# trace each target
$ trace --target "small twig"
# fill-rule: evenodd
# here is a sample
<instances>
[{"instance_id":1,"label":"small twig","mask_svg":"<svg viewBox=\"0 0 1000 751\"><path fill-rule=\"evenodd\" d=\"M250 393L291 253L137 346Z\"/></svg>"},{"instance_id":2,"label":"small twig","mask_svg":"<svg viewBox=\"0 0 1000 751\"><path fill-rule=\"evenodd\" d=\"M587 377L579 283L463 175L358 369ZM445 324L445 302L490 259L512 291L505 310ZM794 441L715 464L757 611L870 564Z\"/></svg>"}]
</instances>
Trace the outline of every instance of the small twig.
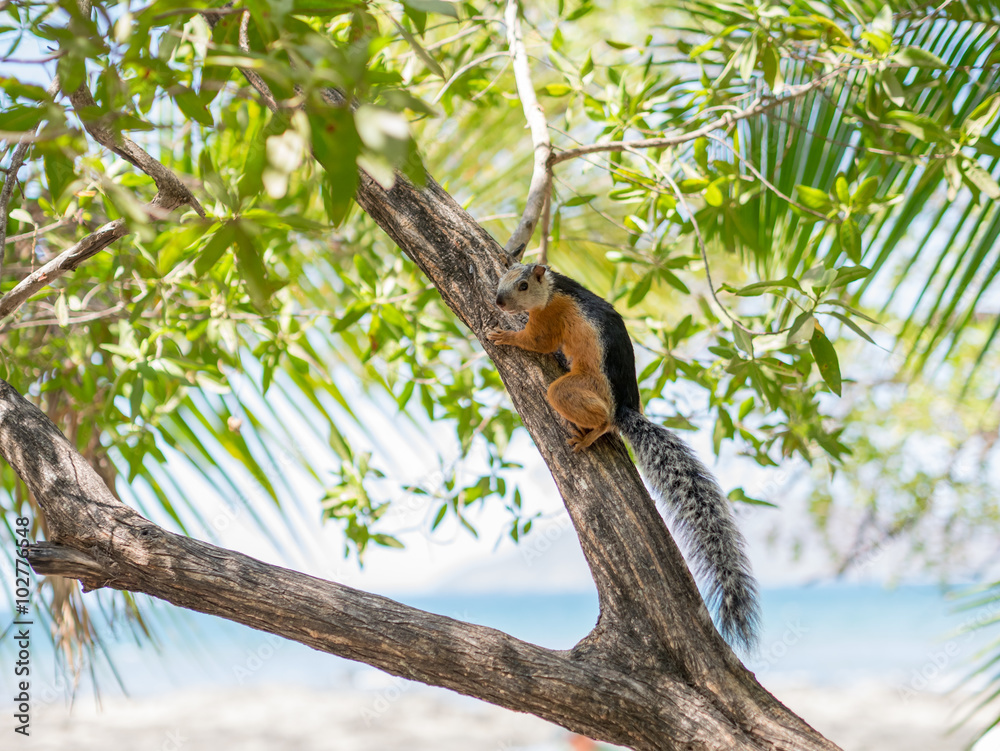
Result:
<instances>
[{"instance_id":1,"label":"small twig","mask_svg":"<svg viewBox=\"0 0 1000 751\"><path fill-rule=\"evenodd\" d=\"M278 108L277 103L268 86L261 76L251 69L241 68L241 71L254 88L259 92L264 99L266 107L275 112ZM246 10L242 15L239 33L239 46L242 51L246 52L250 52L249 38L249 25L251 17L250 11Z\"/></svg>"},{"instance_id":2,"label":"small twig","mask_svg":"<svg viewBox=\"0 0 1000 751\"><path fill-rule=\"evenodd\" d=\"M24 301L67 271L75 269L80 263L96 254L116 240L131 233L124 219L118 219L103 226L74 245L35 271L20 282L9 292L0 299L0 320L17 310Z\"/></svg>"},{"instance_id":3,"label":"small twig","mask_svg":"<svg viewBox=\"0 0 1000 751\"><path fill-rule=\"evenodd\" d=\"M470 101L477 101L490 91L503 75L507 67L511 63L509 58L504 61L503 65L489 84L480 91L471 97Z\"/></svg>"},{"instance_id":4,"label":"small twig","mask_svg":"<svg viewBox=\"0 0 1000 751\"><path fill-rule=\"evenodd\" d=\"M804 212L825 220L828 219L827 215L809 208L801 204L785 194L765 178L762 173L758 171L754 165L742 155L727 141L714 135L710 134L708 138L720 144L730 150L737 159L764 185L776 195L795 207Z\"/></svg>"},{"instance_id":5,"label":"small twig","mask_svg":"<svg viewBox=\"0 0 1000 751\"><path fill-rule=\"evenodd\" d=\"M685 131L664 137L600 143L592 144L571 149L555 154L549 160L550 167L565 161L589 154L601 152L620 152L628 150L652 148L662 148L679 145L706 136L716 130L729 128L737 122L751 118L806 95L810 92L824 87L830 79L855 68L839 66L832 71L806 84L786 89L786 93L782 96L758 100L747 109L736 112L729 112L701 127L691 131Z\"/></svg>"},{"instance_id":6,"label":"small twig","mask_svg":"<svg viewBox=\"0 0 1000 751\"><path fill-rule=\"evenodd\" d=\"M711 295L716 304L725 316L736 327L753 336L765 336L777 334L783 332L761 331L755 331L748 328L732 315L719 299L712 281L706 246L697 220L694 214L675 181L665 170L662 175L672 188L680 204L691 219L692 224L704 265L706 281Z\"/></svg>"},{"instance_id":7,"label":"small twig","mask_svg":"<svg viewBox=\"0 0 1000 751\"><path fill-rule=\"evenodd\" d=\"M84 261L90 258L117 240L131 233L125 219L122 218L104 225L63 252L26 277L0 299L0 319L7 317L14 312L31 296L68 271L74 270ZM188 201L174 193L165 194L160 193L145 207L152 219L159 219Z\"/></svg>"},{"instance_id":8,"label":"small twig","mask_svg":"<svg viewBox=\"0 0 1000 751\"><path fill-rule=\"evenodd\" d=\"M10 166L5 178L3 186L0 190L0 279L3 275L4 251L7 240L6 236L8 220L8 209L9 201L13 193L13 188L17 181L17 174L30 147L30 143L22 140L15 148L12 155Z\"/></svg>"},{"instance_id":9,"label":"small twig","mask_svg":"<svg viewBox=\"0 0 1000 751\"><path fill-rule=\"evenodd\" d=\"M552 156L552 147L544 111L538 101L531 80L530 67L523 40L519 19L520 6L518 0L507 0L505 15L508 43L518 93L531 134L534 154L534 166L525 207L521 220L504 249L510 255L514 255L518 249L530 242L535 228L543 211L546 200L551 191L552 175L550 163Z\"/></svg>"},{"instance_id":10,"label":"small twig","mask_svg":"<svg viewBox=\"0 0 1000 751\"><path fill-rule=\"evenodd\" d=\"M6 243L11 243L34 238L53 230L74 223L71 219L63 218L53 223L37 228L33 231L11 236L6 238ZM2 238L5 227L0 228L0 238Z\"/></svg>"},{"instance_id":11,"label":"small twig","mask_svg":"<svg viewBox=\"0 0 1000 751\"><path fill-rule=\"evenodd\" d=\"M907 31L912 31L918 28L941 13L950 4L955 0L945 0L941 5L931 11L907 29Z\"/></svg>"},{"instance_id":12,"label":"small twig","mask_svg":"<svg viewBox=\"0 0 1000 751\"><path fill-rule=\"evenodd\" d=\"M0 329L0 333L4 333L9 330L56 325L72 326L77 324L89 322L126 313L128 307L123 303L119 303L111 308L99 311L85 313L69 318L63 323L54 318L25 320L8 323Z\"/></svg>"},{"instance_id":13,"label":"small twig","mask_svg":"<svg viewBox=\"0 0 1000 751\"><path fill-rule=\"evenodd\" d=\"M549 243L549 237L551 217L551 207L552 195L551 188L545 198L544 208L541 219L541 228L539 258L540 265L547 265L547 259Z\"/></svg>"},{"instance_id":14,"label":"small twig","mask_svg":"<svg viewBox=\"0 0 1000 751\"><path fill-rule=\"evenodd\" d=\"M457 69L433 98L429 104L437 104L446 92L463 74L487 61L501 56L506 57L510 54L505 51L499 51L486 54L475 59Z\"/></svg>"}]
</instances>

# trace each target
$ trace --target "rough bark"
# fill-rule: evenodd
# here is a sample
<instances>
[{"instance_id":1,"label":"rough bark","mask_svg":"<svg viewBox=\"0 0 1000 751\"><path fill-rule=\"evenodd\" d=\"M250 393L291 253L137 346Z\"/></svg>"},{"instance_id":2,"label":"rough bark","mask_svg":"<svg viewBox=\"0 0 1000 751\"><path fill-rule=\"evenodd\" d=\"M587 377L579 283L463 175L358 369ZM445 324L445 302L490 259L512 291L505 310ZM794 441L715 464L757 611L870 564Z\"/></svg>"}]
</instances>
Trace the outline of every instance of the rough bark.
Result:
<instances>
[{"instance_id":1,"label":"rough bark","mask_svg":"<svg viewBox=\"0 0 1000 751\"><path fill-rule=\"evenodd\" d=\"M165 531L119 502L52 423L9 385L0 381L0 451L29 486L47 517L52 540L31 547L30 560L37 573L78 577L88 589L107 587L143 592L187 608L214 614L418 681L448 688L515 710L529 712L591 737L639 749L836 749L758 685L715 631L685 564L619 439L603 438L589 450L575 455L565 443L569 433L544 399L546 384L560 372L555 359L491 345L484 336L496 325L517 326L492 305L503 249L433 181L419 189L402 178L388 191L362 173L357 201L438 286L445 301L482 342L494 360L528 429L552 471L575 526L598 589L601 613L596 629L570 651L546 650L492 630L413 609L383 598L275 566Z\"/></svg>"}]
</instances>

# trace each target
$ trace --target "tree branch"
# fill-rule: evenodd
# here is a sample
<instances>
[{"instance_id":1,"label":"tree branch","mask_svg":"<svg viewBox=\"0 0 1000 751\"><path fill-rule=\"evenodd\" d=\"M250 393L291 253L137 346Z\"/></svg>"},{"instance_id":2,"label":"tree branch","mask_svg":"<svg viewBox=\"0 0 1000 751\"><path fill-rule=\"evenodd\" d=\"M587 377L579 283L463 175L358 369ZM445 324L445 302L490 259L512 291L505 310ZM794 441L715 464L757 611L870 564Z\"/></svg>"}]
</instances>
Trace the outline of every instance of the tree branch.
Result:
<instances>
[{"instance_id":1,"label":"tree branch","mask_svg":"<svg viewBox=\"0 0 1000 751\"><path fill-rule=\"evenodd\" d=\"M68 97L88 133L101 145L117 154L151 177L157 187L157 194L146 207L151 218L158 219L182 205L190 205L202 218L207 215L198 200L175 174L127 137L84 117L82 111L97 106L87 87L83 85ZM103 226L95 232L84 238L32 273L0 299L0 320L16 311L25 300L66 272L75 269L84 261L95 255L115 241L131 233L124 219L118 219ZM0 214L3 226L0 236L0 254L4 245L3 241L6 229L6 204ZM57 78L50 86L50 92L58 88ZM4 187L5 191L13 176L9 174Z\"/></svg>"},{"instance_id":2,"label":"tree branch","mask_svg":"<svg viewBox=\"0 0 1000 751\"><path fill-rule=\"evenodd\" d=\"M550 164L552 157L552 147L544 111L539 103L531 80L530 65L523 41L519 17L520 5L519 0L507 0L505 15L508 42L518 94L521 101L525 117L530 129L533 147L533 170L524 212L517 227L505 246L507 254L513 256L522 253L520 249L529 243L551 191L552 173Z\"/></svg>"},{"instance_id":3,"label":"tree branch","mask_svg":"<svg viewBox=\"0 0 1000 751\"><path fill-rule=\"evenodd\" d=\"M838 67L828 73L808 83L786 88L785 95L758 100L746 109L727 113L699 128L689 131L679 131L672 135L654 138L597 143L566 150L555 154L549 160L549 167L588 154L603 152L619 152L630 150L652 148L662 148L679 145L707 136L714 131L728 128L737 122L751 118L806 95L811 92L825 87L830 80L856 67Z\"/></svg>"},{"instance_id":4,"label":"tree branch","mask_svg":"<svg viewBox=\"0 0 1000 751\"><path fill-rule=\"evenodd\" d=\"M73 270L81 263L95 255L115 241L131 233L124 219L118 219L103 226L27 276L0 299L0 319L7 317L14 312L31 296L68 271Z\"/></svg>"},{"instance_id":5,"label":"tree branch","mask_svg":"<svg viewBox=\"0 0 1000 751\"><path fill-rule=\"evenodd\" d=\"M31 296L68 271L74 270L84 261L90 258L119 239L132 233L123 217L104 225L69 248L50 261L31 273L0 299L0 320L14 312ZM183 197L174 193L167 195L159 193L146 207L151 218L158 220L186 202Z\"/></svg>"},{"instance_id":6,"label":"tree branch","mask_svg":"<svg viewBox=\"0 0 1000 751\"><path fill-rule=\"evenodd\" d=\"M70 101L88 133L100 144L135 166L152 178L157 188L160 205L171 205L175 208L188 203L203 219L206 215L202 206L186 185L173 172L151 156L124 134L118 133L85 116L87 108L96 108L96 103L86 85L82 86L69 95Z\"/></svg>"},{"instance_id":7,"label":"tree branch","mask_svg":"<svg viewBox=\"0 0 1000 751\"><path fill-rule=\"evenodd\" d=\"M750 729L734 725L727 713L678 676L662 676L656 681L620 669L606 654L578 647L570 652L542 649L495 630L424 612L381 597L286 569L163 530L120 502L47 416L0 379L0 451L25 482L45 512L54 541L30 546L29 561L39 574L75 577L89 589L108 587L146 593L186 608L217 615L295 640L319 650L367 663L402 677L448 688L509 708L532 713L586 735L642 748L756 748ZM664 718L670 721L671 737L662 737Z\"/></svg>"}]
</instances>

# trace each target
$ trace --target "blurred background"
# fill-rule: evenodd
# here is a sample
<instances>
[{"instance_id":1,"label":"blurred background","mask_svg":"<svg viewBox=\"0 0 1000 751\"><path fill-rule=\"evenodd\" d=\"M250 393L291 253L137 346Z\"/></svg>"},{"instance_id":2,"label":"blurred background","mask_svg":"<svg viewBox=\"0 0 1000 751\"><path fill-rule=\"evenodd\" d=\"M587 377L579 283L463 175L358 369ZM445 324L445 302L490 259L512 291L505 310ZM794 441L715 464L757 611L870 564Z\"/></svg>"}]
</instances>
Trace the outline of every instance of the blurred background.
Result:
<instances>
[{"instance_id":1,"label":"blurred background","mask_svg":"<svg viewBox=\"0 0 1000 751\"><path fill-rule=\"evenodd\" d=\"M431 174L502 244L515 227L531 175L532 152L510 64L501 3L351 2L249 4L255 26L246 51L238 46L239 11L208 24L197 2L0 3L0 164L17 185L6 208L2 293L103 224L126 216L132 234L35 295L0 324L0 375L42 408L124 501L167 529L553 648L570 648L598 618L595 588L558 494L490 361L419 270L353 202L357 165L382 180ZM996 3L841 0L606 2L552 0L523 8L524 39L555 149L693 130L729 111L737 121L672 148L595 154L557 166L546 233L551 264L617 304L635 341L645 413L683 434L732 499L763 593L764 628L758 652L741 656L769 690L847 751L998 749L997 716L1000 364L999 10ZM593 749L595 744L539 720L402 680L256 631L123 592L82 593L74 580L31 580L32 737L15 739L18 748L238 749ZM207 211L148 216L153 181L92 138L94 122L135 140L192 187ZM1 592L14 609L14 542L48 534L35 498L4 463L0 507L8 539L0 559ZM13 733L16 652L14 617L0 622L0 733ZM271 115L234 66L251 60L289 106L308 102L311 114ZM325 106L317 93L332 82L366 103L355 112ZM92 107L45 91L57 75L64 91L91 89Z\"/></svg>"}]
</instances>

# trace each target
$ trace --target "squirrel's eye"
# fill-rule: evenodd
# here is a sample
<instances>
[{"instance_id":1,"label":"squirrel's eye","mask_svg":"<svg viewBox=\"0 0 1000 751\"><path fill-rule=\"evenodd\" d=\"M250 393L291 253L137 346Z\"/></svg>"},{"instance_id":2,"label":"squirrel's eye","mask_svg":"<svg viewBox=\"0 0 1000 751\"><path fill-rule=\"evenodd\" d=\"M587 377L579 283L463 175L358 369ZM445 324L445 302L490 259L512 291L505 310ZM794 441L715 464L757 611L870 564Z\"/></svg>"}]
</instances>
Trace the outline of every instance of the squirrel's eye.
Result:
<instances>
[{"instance_id":1,"label":"squirrel's eye","mask_svg":"<svg viewBox=\"0 0 1000 751\"><path fill-rule=\"evenodd\" d=\"M528 288L528 283L526 282L521 282L518 288L522 291L526 291Z\"/></svg>"}]
</instances>

